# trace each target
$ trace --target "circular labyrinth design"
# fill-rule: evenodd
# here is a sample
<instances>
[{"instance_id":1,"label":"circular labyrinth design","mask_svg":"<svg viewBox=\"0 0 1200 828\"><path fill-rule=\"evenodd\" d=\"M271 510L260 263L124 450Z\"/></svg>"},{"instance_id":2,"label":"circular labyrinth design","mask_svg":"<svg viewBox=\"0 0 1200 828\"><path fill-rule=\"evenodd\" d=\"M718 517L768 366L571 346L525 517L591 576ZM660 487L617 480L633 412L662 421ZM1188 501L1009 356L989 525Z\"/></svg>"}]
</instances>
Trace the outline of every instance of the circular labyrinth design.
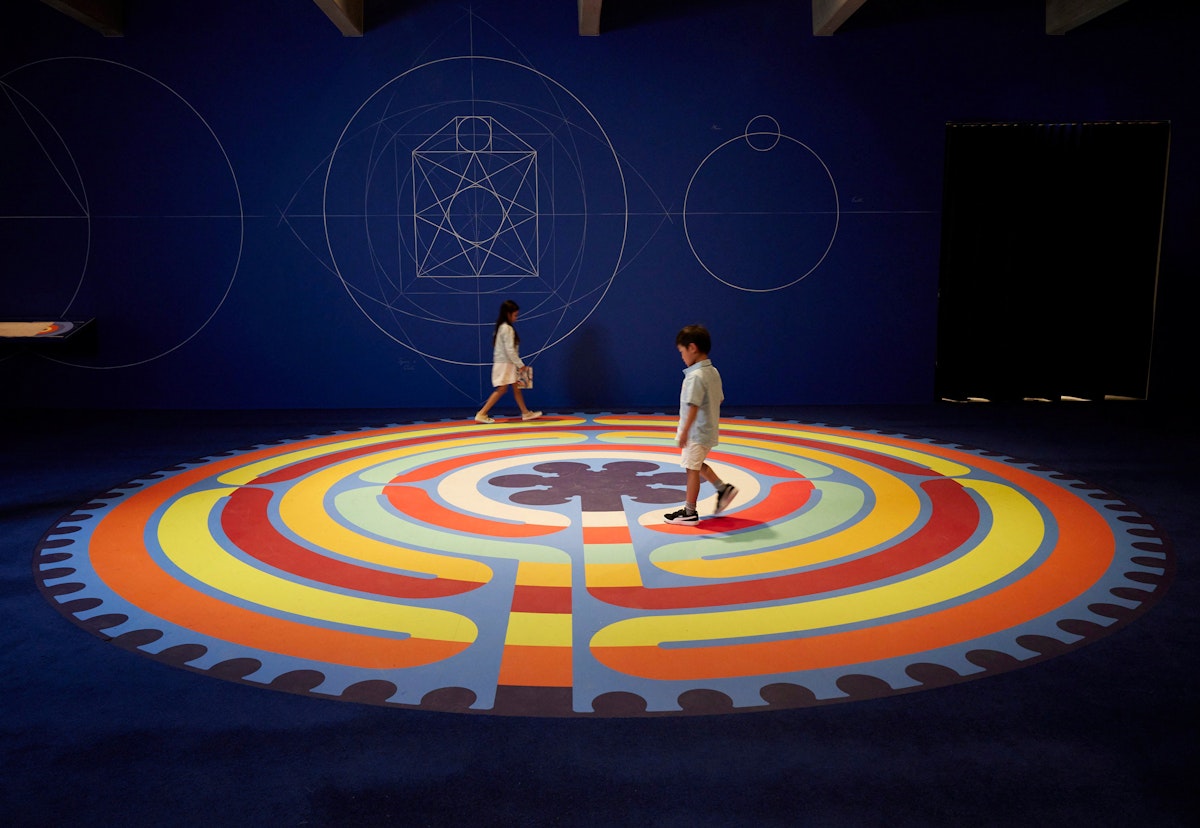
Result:
<instances>
[{"instance_id":1,"label":"circular labyrinth design","mask_svg":"<svg viewBox=\"0 0 1200 828\"><path fill-rule=\"evenodd\" d=\"M1138 617L1164 592L1174 567L1169 547L1145 517L1115 497L1043 468L959 446L873 431L762 420L726 420L710 463L741 491L727 512L713 517L710 486L699 526L666 525L661 515L683 497L672 416L567 416L531 423L417 423L305 438L184 464L97 496L50 530L34 556L35 577L48 600L75 623L120 647L215 677L324 698L456 712L550 716L628 716L740 712L874 698L980 678L1068 652Z\"/></svg>"}]
</instances>

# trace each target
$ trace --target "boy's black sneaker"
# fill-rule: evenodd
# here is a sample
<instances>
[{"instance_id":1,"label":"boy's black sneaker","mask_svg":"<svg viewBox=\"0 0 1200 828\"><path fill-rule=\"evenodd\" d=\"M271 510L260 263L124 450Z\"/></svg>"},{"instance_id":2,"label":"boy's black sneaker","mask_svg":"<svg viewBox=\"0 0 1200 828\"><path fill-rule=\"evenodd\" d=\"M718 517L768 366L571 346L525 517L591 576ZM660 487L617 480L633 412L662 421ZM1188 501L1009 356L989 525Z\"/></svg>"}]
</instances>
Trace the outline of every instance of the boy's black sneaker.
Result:
<instances>
[{"instance_id":1,"label":"boy's black sneaker","mask_svg":"<svg viewBox=\"0 0 1200 828\"><path fill-rule=\"evenodd\" d=\"M738 493L738 489L731 483L727 483L718 491L715 509L715 513L719 513L730 505Z\"/></svg>"},{"instance_id":2,"label":"boy's black sneaker","mask_svg":"<svg viewBox=\"0 0 1200 828\"><path fill-rule=\"evenodd\" d=\"M693 525L698 524L699 519L698 512L684 508L677 511L664 515L665 522L670 524Z\"/></svg>"}]
</instances>

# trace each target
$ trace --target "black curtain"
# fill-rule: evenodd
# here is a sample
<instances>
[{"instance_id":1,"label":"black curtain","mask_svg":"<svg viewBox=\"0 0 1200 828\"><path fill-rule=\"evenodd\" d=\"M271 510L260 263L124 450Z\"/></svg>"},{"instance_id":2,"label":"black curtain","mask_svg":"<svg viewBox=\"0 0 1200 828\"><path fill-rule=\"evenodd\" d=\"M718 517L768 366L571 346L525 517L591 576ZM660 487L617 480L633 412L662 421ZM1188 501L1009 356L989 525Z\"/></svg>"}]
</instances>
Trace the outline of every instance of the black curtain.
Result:
<instances>
[{"instance_id":1,"label":"black curtain","mask_svg":"<svg viewBox=\"0 0 1200 828\"><path fill-rule=\"evenodd\" d=\"M939 397L1000 399L1121 396L1146 397L1153 331L1154 300L1169 140L1168 122L1068 124L948 124L947 129L940 286L937 384Z\"/></svg>"}]
</instances>

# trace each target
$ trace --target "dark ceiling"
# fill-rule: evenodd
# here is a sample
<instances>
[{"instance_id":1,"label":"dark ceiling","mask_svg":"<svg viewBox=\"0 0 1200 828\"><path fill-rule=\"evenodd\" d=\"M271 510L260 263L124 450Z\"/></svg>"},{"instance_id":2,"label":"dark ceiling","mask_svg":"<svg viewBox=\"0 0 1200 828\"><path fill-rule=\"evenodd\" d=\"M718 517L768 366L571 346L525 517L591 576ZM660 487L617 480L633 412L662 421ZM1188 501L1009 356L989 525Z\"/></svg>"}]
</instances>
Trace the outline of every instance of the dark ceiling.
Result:
<instances>
[{"instance_id":1,"label":"dark ceiling","mask_svg":"<svg viewBox=\"0 0 1200 828\"><path fill-rule=\"evenodd\" d=\"M685 14L687 10L717 0L658 0L648 3L643 0L630 3L625 0L609 0L607 10L604 0L576 0L578 12L578 35L597 36L609 30L613 18L619 17L628 24L631 18L660 15L668 8L672 14ZM396 15L396 0L313 0L343 35L351 37L363 36L370 27L371 20ZM123 37L128 0L40 0L106 36ZM872 5L872 14L877 8L888 7L889 13L917 14L921 3L897 4L892 0L839 0L811 0L813 25L811 34L815 36L831 36L865 6ZM1128 0L1045 0L1045 32L1050 35L1064 34L1124 4Z\"/></svg>"}]
</instances>

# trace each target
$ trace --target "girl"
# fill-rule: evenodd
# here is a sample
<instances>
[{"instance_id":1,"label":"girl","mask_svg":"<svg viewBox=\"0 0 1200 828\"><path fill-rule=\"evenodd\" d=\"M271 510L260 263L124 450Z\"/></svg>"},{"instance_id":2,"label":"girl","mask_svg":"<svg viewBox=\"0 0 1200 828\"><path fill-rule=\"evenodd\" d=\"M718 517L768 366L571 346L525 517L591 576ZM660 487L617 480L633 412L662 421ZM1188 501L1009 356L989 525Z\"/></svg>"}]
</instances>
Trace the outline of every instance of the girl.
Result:
<instances>
[{"instance_id":1,"label":"girl","mask_svg":"<svg viewBox=\"0 0 1200 828\"><path fill-rule=\"evenodd\" d=\"M513 389L514 397L522 413L522 420L532 420L542 416L542 411L532 411L527 408L518 380L525 367L519 355L520 339L515 330L514 324L519 314L519 306L510 299L501 304L493 335L493 356L492 379L494 390L475 416L475 421L481 423L495 423L488 413L509 387Z\"/></svg>"}]
</instances>

